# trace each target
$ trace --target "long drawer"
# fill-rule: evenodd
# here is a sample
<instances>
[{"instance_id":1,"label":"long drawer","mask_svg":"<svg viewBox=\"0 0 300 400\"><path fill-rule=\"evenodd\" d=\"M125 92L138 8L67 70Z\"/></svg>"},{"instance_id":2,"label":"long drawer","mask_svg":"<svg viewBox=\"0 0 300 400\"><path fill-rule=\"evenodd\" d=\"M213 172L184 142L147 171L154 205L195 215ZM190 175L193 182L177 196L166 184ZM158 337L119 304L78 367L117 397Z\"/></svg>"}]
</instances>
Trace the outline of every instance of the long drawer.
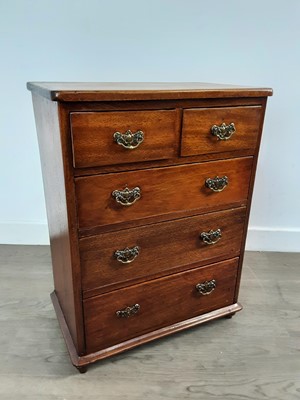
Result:
<instances>
[{"instance_id":1,"label":"long drawer","mask_svg":"<svg viewBox=\"0 0 300 400\"><path fill-rule=\"evenodd\" d=\"M247 201L252 164L252 157L240 158L178 166L108 174L76 178L75 183L77 199L78 224L82 235L97 232L97 228L110 225L109 229L112 230L126 222L126 227L134 225L152 222L153 219L166 220L194 214L224 209L245 205Z\"/></svg>"},{"instance_id":2,"label":"long drawer","mask_svg":"<svg viewBox=\"0 0 300 400\"><path fill-rule=\"evenodd\" d=\"M232 258L239 255L244 226L246 208L240 208L185 218L173 221L160 223L114 232L84 238L79 241L81 260L82 282L85 297L106 292L118 287L127 286L134 281L149 279L185 269L192 264L198 266L224 259Z\"/></svg>"},{"instance_id":3,"label":"long drawer","mask_svg":"<svg viewBox=\"0 0 300 400\"><path fill-rule=\"evenodd\" d=\"M84 301L85 330L87 351L92 352L106 348L146 333L196 316L232 304L234 295L237 273L238 259L236 258L219 263L158 279L91 298Z\"/></svg>"}]
</instances>

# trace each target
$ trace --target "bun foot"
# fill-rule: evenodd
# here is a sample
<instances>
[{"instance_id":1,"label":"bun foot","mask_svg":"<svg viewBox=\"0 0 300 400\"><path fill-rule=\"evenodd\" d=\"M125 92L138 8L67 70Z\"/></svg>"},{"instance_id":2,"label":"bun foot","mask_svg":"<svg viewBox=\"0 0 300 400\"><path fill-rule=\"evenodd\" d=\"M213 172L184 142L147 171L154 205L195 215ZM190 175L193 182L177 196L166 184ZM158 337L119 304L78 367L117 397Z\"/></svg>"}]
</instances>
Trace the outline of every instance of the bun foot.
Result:
<instances>
[{"instance_id":1,"label":"bun foot","mask_svg":"<svg viewBox=\"0 0 300 400\"><path fill-rule=\"evenodd\" d=\"M76 366L77 370L82 374L87 372L87 366Z\"/></svg>"},{"instance_id":2,"label":"bun foot","mask_svg":"<svg viewBox=\"0 0 300 400\"><path fill-rule=\"evenodd\" d=\"M225 318L230 319L236 314L234 313L232 314L226 315Z\"/></svg>"}]
</instances>

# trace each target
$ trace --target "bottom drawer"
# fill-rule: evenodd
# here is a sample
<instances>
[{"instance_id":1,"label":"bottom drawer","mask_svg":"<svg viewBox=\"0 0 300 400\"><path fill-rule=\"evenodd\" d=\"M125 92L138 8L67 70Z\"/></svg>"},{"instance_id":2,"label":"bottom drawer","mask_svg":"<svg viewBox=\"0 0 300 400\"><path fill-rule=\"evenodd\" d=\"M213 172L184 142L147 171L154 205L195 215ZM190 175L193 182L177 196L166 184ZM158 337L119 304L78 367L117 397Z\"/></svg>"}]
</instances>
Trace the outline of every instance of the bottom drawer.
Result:
<instances>
[{"instance_id":1,"label":"bottom drawer","mask_svg":"<svg viewBox=\"0 0 300 400\"><path fill-rule=\"evenodd\" d=\"M86 338L87 353L98 351L124 341L189 318L227 306L233 303L237 274L238 258L236 258L207 266L191 270L111 292L85 300L84 307Z\"/></svg>"}]
</instances>

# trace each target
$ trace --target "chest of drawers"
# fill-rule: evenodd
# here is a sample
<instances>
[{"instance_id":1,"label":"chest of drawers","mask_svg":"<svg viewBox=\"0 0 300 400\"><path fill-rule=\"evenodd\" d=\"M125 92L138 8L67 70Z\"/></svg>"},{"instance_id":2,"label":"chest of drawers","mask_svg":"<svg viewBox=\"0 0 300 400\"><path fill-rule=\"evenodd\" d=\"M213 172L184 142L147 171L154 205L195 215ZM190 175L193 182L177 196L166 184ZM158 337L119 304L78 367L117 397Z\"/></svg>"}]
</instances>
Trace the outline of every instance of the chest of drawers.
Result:
<instances>
[{"instance_id":1,"label":"chest of drawers","mask_svg":"<svg viewBox=\"0 0 300 400\"><path fill-rule=\"evenodd\" d=\"M88 364L147 342L219 317L231 316L242 308L238 301L239 286L251 199L267 97L272 94L271 89L195 83L171 84L139 83L27 83L32 95L40 150L50 238L55 291L50 295L73 363L82 373Z\"/></svg>"}]
</instances>

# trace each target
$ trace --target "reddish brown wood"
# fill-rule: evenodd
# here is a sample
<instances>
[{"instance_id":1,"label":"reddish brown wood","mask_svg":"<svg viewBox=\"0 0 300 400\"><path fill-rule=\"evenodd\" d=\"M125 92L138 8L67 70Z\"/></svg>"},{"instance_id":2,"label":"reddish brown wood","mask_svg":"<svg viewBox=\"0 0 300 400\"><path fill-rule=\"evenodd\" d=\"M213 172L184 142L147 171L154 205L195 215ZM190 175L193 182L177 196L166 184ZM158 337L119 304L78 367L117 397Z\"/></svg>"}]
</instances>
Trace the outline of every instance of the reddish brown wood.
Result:
<instances>
[{"instance_id":1,"label":"reddish brown wood","mask_svg":"<svg viewBox=\"0 0 300 400\"><path fill-rule=\"evenodd\" d=\"M84 101L106 101L129 100L151 100L197 98L255 97L272 95L272 89L268 88L258 88L208 83L192 82L177 83L131 82L123 82L113 83L107 82L97 83L83 82L79 83L63 82L29 82L27 85L28 89L48 98L52 100L73 102Z\"/></svg>"},{"instance_id":2,"label":"reddish brown wood","mask_svg":"<svg viewBox=\"0 0 300 400\"><path fill-rule=\"evenodd\" d=\"M62 333L66 344L68 349L69 355L73 365L76 366L80 366L80 361L79 363L80 358L78 354L78 352L75 346L74 340L70 331L70 325L67 323L66 318L66 314L62 308L61 303L58 298L56 290L50 295L56 314Z\"/></svg>"},{"instance_id":3,"label":"reddish brown wood","mask_svg":"<svg viewBox=\"0 0 300 400\"><path fill-rule=\"evenodd\" d=\"M55 290L51 297L74 365L82 372L86 365L149 341L215 318L232 315L241 309L237 299L257 160L267 96L273 92L269 89L243 88L206 84L35 84L29 83L28 87L32 90L42 163L52 254ZM98 136L98 129L116 123L125 127L127 120L146 124L149 139L137 152L117 154L109 149L108 135ZM229 141L212 143L202 133L210 127L211 118L216 118L215 125L234 117L237 131ZM111 191L140 185L143 196L133 206L123 207L113 202ZM112 254L116 246L121 248L138 244L142 250L133 264L117 264ZM205 224L205 230L221 228L223 233L221 241L212 246L205 246L197 239ZM229 185L223 192L213 193L204 186L205 178L228 175ZM196 296L194 279L213 279L217 279L217 288L208 296ZM140 313L127 319L116 319L113 312L136 302L143 304ZM159 120L160 136L153 130L149 137L149 131ZM53 103L42 97L58 101Z\"/></svg>"},{"instance_id":4,"label":"reddish brown wood","mask_svg":"<svg viewBox=\"0 0 300 400\"><path fill-rule=\"evenodd\" d=\"M105 112L89 112L71 113L71 128L73 145L74 161L74 167L88 167L115 164L164 159L172 158L178 155L179 127L179 114L174 110L159 110L157 111L139 111ZM140 130L144 133L144 140L137 148L129 150L117 144L114 140L113 133L118 132L123 134L130 129L134 133Z\"/></svg>"},{"instance_id":5,"label":"reddish brown wood","mask_svg":"<svg viewBox=\"0 0 300 400\"><path fill-rule=\"evenodd\" d=\"M260 123L258 139L256 145L255 154L253 160L253 164L250 182L249 185L249 193L248 198L246 215L245 220L244 231L241 248L241 255L239 260L238 277L235 292L235 300L237 300L239 292L241 276L245 251L245 247L246 243L248 228L249 219L250 215L252 198L255 180L258 158L260 146L262 135L265 113L267 102L267 98L266 98L263 105L262 117Z\"/></svg>"},{"instance_id":6,"label":"reddish brown wood","mask_svg":"<svg viewBox=\"0 0 300 400\"><path fill-rule=\"evenodd\" d=\"M109 291L135 283L191 268L192 265L198 266L228 258L234 257L239 255L244 225L245 208L229 210L161 223L85 238L80 240L81 265L82 269L82 285L86 297ZM140 251L135 260L127 264L119 262L114 256L114 251L139 245ZM200 237L200 233L212 230L221 229L222 237L216 244L212 245L205 244Z\"/></svg>"},{"instance_id":7,"label":"reddish brown wood","mask_svg":"<svg viewBox=\"0 0 300 400\"><path fill-rule=\"evenodd\" d=\"M175 217L174 213L195 211L201 213L213 210L219 210L246 204L252 165L252 157L198 164L145 170L80 178L76 178L76 183L79 229L86 234L96 233L99 226L110 225L111 230L121 226L122 222L130 222L130 224L150 222L150 218L158 216L162 220L167 220ZM141 198L131 206L123 206L117 203L112 196L113 190L122 190L127 186L131 189L139 187L142 193ZM228 186L221 192L215 193L205 186L206 178L213 178L217 176L227 176L229 180Z\"/></svg>"},{"instance_id":8,"label":"reddish brown wood","mask_svg":"<svg viewBox=\"0 0 300 400\"><path fill-rule=\"evenodd\" d=\"M47 211L55 291L62 309L75 346L79 354L84 353L84 333L82 329L82 311L80 273L77 240L76 217L74 190L74 184L68 162L67 136L64 131L63 116L58 104L33 94L33 103L40 151Z\"/></svg>"},{"instance_id":9,"label":"reddish brown wood","mask_svg":"<svg viewBox=\"0 0 300 400\"><path fill-rule=\"evenodd\" d=\"M64 103L64 108L71 112L75 110L83 112L88 112L92 110L100 112L101 111L128 110L139 110L176 109L178 110L203 107L216 107L255 106L263 106L265 98L227 98L180 100L157 101L113 102L92 102ZM137 163L129 163L117 165L105 165L100 167L78 168L74 170L74 176L81 176L92 175L102 173L123 171L174 165L214 160L253 155L253 150L240 148L233 151L229 151L214 153L210 153L187 157L182 157L178 156L167 160L146 161L141 161Z\"/></svg>"},{"instance_id":10,"label":"reddish brown wood","mask_svg":"<svg viewBox=\"0 0 300 400\"><path fill-rule=\"evenodd\" d=\"M254 155L258 135L260 123L262 116L262 110L261 106L252 106L248 107L232 107L185 109L183 115L182 139L181 148L181 155L185 156L223 152L229 151L238 152L243 149L250 149ZM228 124L234 122L236 131L229 140L220 140L211 134L211 128L215 125L219 126L223 123Z\"/></svg>"},{"instance_id":11,"label":"reddish brown wood","mask_svg":"<svg viewBox=\"0 0 300 400\"><path fill-rule=\"evenodd\" d=\"M234 290L237 272L238 259L233 259L216 264L154 280L138 285L132 286L88 299L84 301L84 309L86 333L87 352L94 352L146 333L192 317L224 307L233 303ZM217 288L208 295L202 295L196 290L195 285L215 279ZM127 318L118 318L115 312L139 303L140 309L138 313Z\"/></svg>"},{"instance_id":12,"label":"reddish brown wood","mask_svg":"<svg viewBox=\"0 0 300 400\"><path fill-rule=\"evenodd\" d=\"M63 103L64 108L72 112L93 112L116 111L129 111L152 110L165 110L170 109L170 110L179 108L183 109L197 108L201 107L205 108L210 107L223 107L240 106L261 105L264 101L266 97L252 97L206 98L180 99L168 99L164 100L160 99L155 100L117 101L112 101L66 102Z\"/></svg>"},{"instance_id":13,"label":"reddish brown wood","mask_svg":"<svg viewBox=\"0 0 300 400\"><path fill-rule=\"evenodd\" d=\"M56 297L54 291L51 295L53 304L57 317L61 329L73 364L77 368L81 368L95 362L120 353L149 342L181 331L193 327L200 325L203 323L216 319L232 315L241 310L242 310L242 306L238 303L237 303L206 313L200 315L168 326L117 344L106 349L80 356L78 356L71 337L68 330L68 327L65 321L64 316Z\"/></svg>"},{"instance_id":14,"label":"reddish brown wood","mask_svg":"<svg viewBox=\"0 0 300 400\"><path fill-rule=\"evenodd\" d=\"M166 160L146 161L142 162L122 164L116 165L111 165L98 167L84 168L80 168L74 169L74 176L79 177L97 175L105 173L109 173L130 171L135 170L135 171L153 168L164 167L189 164L193 164L202 162L224 160L234 158L253 156L253 150L247 149L240 149L242 150L227 152L206 154L196 156L182 157L181 156L174 158Z\"/></svg>"}]
</instances>

